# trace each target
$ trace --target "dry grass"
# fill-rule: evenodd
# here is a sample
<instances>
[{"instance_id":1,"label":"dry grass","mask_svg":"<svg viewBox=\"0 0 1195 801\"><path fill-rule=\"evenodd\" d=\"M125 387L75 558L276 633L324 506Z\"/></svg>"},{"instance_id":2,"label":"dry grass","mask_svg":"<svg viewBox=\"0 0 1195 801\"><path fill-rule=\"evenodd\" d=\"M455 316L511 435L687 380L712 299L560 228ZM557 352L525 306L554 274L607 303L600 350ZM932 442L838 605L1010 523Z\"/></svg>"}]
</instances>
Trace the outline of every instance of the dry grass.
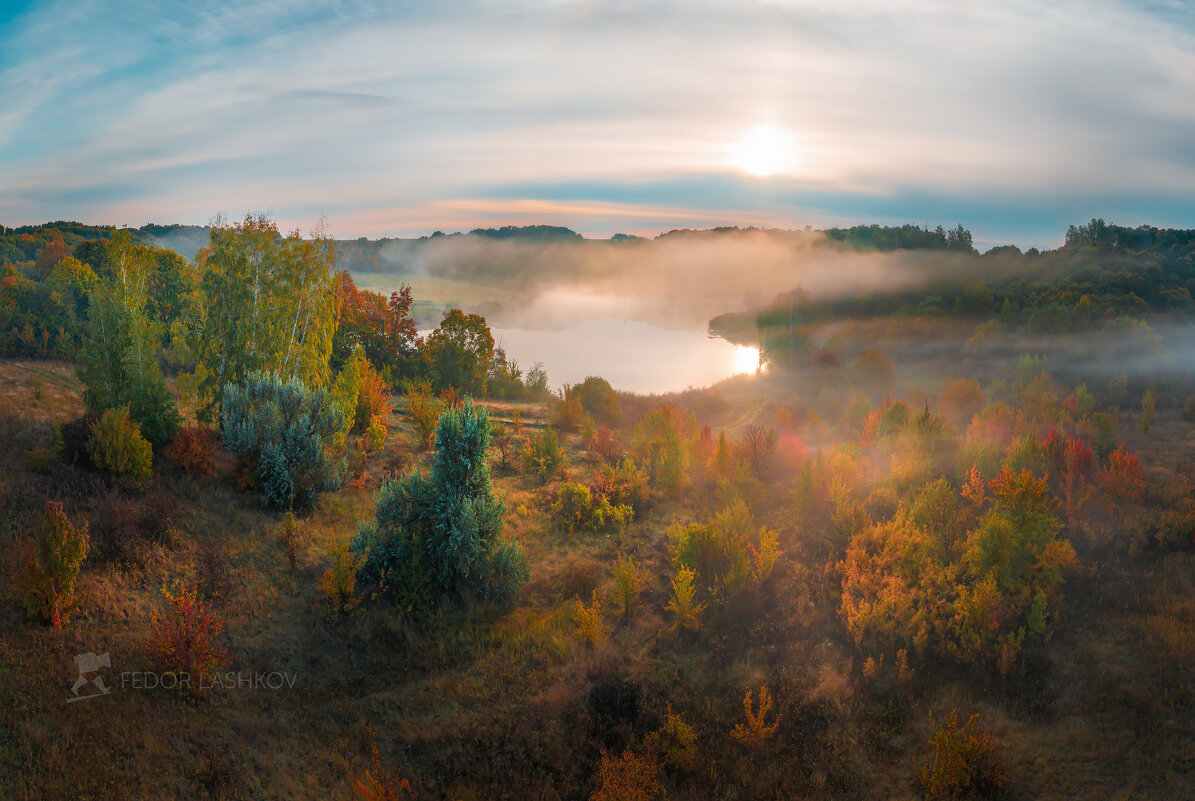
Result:
<instances>
[{"instance_id":1,"label":"dry grass","mask_svg":"<svg viewBox=\"0 0 1195 801\"><path fill-rule=\"evenodd\" d=\"M316 587L333 547L372 514L376 491L398 454L426 467L430 455L412 450L413 429L396 411L383 452L369 456L361 485L325 495L305 520L294 571L279 535L283 518L262 509L255 495L232 489L232 461L220 458L216 476L196 480L164 474L161 488L177 501L175 534L126 562L87 562L79 585L88 602L68 628L58 632L28 620L5 585L0 585L0 798L140 798L347 799L370 763L370 725L383 763L428 799L588 798L602 747L613 753L641 745L671 709L697 732L698 764L690 771L664 774L669 798L915 798L911 758L925 758L930 714L979 711L996 738L1014 783L1013 798L1191 798L1195 709L1195 555L1141 553L1107 565L1070 604L1064 624L1020 688L939 664L925 666L905 685L865 681L855 647L837 620L836 580L804 520L794 519L790 498L793 479L784 464L751 486L756 523L778 531L783 554L770 580L723 610L710 610L699 632L673 631L666 608L672 575L669 524L704 518L715 505L713 487L657 500L620 540L569 536L554 529L547 509L556 485L539 487L516 472L492 474L506 505L506 532L524 545L532 563L532 579L512 613L444 611L420 629L384 602L368 600L350 615L335 616ZM176 580L199 585L223 623L233 671L293 673L293 689L214 692L200 704L168 691L121 688L108 697L68 704L76 653L111 653L110 677L150 666L145 650L150 612L161 603L161 586ZM0 416L16 407L21 438L79 413L78 386L66 365L0 363ZM801 392L781 376L723 384L700 418L718 429L776 418L778 405L802 407L832 421L843 403L820 385ZM1 455L0 500L14 510L53 494L69 493L68 515L89 518L108 486L73 466L47 476L28 474L12 448ZM619 545L639 561L647 579L631 621L610 619L610 639L590 647L579 641L573 619L576 598L610 597ZM745 690L768 684L779 724L765 748L750 752L732 737ZM577 435L565 435L568 474L581 481L590 474ZM517 407L531 426L544 423L547 406L491 403L494 417L507 419ZM0 558L7 562L24 524L0 525ZM808 414L795 424L810 442L832 427ZM1174 442L1181 422L1159 413L1158 441ZM28 402L41 375L45 405ZM1163 449L1150 465L1162 469L1175 454Z\"/></svg>"}]
</instances>

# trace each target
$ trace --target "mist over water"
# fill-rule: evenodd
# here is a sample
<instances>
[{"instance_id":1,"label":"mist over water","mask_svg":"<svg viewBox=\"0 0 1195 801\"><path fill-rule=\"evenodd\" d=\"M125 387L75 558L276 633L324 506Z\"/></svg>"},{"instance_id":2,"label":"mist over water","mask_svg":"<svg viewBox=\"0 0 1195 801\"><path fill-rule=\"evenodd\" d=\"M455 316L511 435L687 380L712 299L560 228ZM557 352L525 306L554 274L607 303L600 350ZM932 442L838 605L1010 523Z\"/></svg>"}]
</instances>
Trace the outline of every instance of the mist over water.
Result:
<instances>
[{"instance_id":1,"label":"mist over water","mask_svg":"<svg viewBox=\"0 0 1195 801\"><path fill-rule=\"evenodd\" d=\"M378 256L381 270L396 288L406 278L436 278L496 290L494 300L465 307L485 315L500 346L525 369L542 361L554 387L599 374L620 390L659 394L707 385L758 367L758 352L707 335L710 319L723 314L761 308L799 287L812 298L829 298L885 288L906 287L976 267L974 262L941 253L862 253L830 243L822 231L737 230L673 232L651 240L616 241L575 239L560 241L500 240L472 234L386 242ZM422 298L443 303L447 298Z\"/></svg>"},{"instance_id":2,"label":"mist over water","mask_svg":"<svg viewBox=\"0 0 1195 801\"><path fill-rule=\"evenodd\" d=\"M658 394L711 385L731 376L755 371L759 365L759 355L756 349L736 345L698 330L664 328L640 321L612 319L595 319L557 330L517 328L495 328L493 332L496 345L501 347L526 370L535 362L542 362L553 387L577 383L592 375L603 376L617 390L648 394Z\"/></svg>"}]
</instances>

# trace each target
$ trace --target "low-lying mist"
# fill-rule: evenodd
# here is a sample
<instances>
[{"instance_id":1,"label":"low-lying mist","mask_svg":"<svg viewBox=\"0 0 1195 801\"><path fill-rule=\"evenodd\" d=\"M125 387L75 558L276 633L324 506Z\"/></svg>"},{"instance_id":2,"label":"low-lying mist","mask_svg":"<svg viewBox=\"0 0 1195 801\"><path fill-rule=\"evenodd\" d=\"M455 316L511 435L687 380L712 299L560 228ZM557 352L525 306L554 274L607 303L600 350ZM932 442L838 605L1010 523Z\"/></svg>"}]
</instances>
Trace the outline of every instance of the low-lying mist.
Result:
<instances>
[{"instance_id":1,"label":"low-lying mist","mask_svg":"<svg viewBox=\"0 0 1195 801\"><path fill-rule=\"evenodd\" d=\"M623 318L680 328L704 328L712 317L725 313L759 308L800 286L817 300L885 289L900 289L978 270L975 260L948 253L923 251L859 252L830 243L821 231L733 230L675 232L653 239L543 241L467 234L385 242L378 255L378 268L398 281L418 275L500 288L514 293L512 301L488 304L484 310L493 324L509 327L558 328L582 319Z\"/></svg>"}]
</instances>

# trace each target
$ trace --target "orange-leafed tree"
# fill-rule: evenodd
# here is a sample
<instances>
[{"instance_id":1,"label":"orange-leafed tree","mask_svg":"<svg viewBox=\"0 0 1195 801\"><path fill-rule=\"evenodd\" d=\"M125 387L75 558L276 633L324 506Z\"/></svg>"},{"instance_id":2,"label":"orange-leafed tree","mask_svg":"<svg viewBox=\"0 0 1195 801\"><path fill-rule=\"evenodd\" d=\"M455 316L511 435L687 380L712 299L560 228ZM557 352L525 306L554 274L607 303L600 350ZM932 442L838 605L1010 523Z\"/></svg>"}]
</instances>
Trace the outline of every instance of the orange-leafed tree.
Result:
<instances>
[{"instance_id":1,"label":"orange-leafed tree","mask_svg":"<svg viewBox=\"0 0 1195 801\"><path fill-rule=\"evenodd\" d=\"M154 610L151 614L151 636L147 648L148 654L160 671L180 677L179 687L197 695L205 694L204 680L227 662L227 652L217 641L223 627L221 619L198 598L196 590L176 582L173 587L162 589L167 604L163 611ZM184 675L190 680L185 684L180 680Z\"/></svg>"},{"instance_id":2,"label":"orange-leafed tree","mask_svg":"<svg viewBox=\"0 0 1195 801\"><path fill-rule=\"evenodd\" d=\"M1111 501L1124 505L1132 505L1140 500L1144 491L1145 484L1142 466L1137 455L1126 451L1121 445L1108 456L1108 464L1098 472L1098 482L1102 491Z\"/></svg>"},{"instance_id":3,"label":"orange-leafed tree","mask_svg":"<svg viewBox=\"0 0 1195 801\"><path fill-rule=\"evenodd\" d=\"M761 685L757 710L753 701L753 692L748 688L743 699L744 712L747 722L736 724L731 735L740 742L749 747L758 749L764 746L778 728L780 720L779 715L769 723L767 719L771 710L773 700L766 685Z\"/></svg>"}]
</instances>

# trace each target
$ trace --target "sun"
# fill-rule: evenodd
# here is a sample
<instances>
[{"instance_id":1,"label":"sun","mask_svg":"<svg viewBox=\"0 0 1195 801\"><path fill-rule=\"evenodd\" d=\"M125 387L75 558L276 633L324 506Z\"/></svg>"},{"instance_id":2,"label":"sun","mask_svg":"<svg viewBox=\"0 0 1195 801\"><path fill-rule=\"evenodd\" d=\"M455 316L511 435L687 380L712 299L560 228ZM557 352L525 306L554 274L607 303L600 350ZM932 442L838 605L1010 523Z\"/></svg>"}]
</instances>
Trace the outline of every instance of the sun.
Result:
<instances>
[{"instance_id":1,"label":"sun","mask_svg":"<svg viewBox=\"0 0 1195 801\"><path fill-rule=\"evenodd\" d=\"M769 176L793 172L798 164L798 149L794 137L784 129L771 125L761 125L750 129L734 147L734 165L745 172L758 176Z\"/></svg>"}]
</instances>

